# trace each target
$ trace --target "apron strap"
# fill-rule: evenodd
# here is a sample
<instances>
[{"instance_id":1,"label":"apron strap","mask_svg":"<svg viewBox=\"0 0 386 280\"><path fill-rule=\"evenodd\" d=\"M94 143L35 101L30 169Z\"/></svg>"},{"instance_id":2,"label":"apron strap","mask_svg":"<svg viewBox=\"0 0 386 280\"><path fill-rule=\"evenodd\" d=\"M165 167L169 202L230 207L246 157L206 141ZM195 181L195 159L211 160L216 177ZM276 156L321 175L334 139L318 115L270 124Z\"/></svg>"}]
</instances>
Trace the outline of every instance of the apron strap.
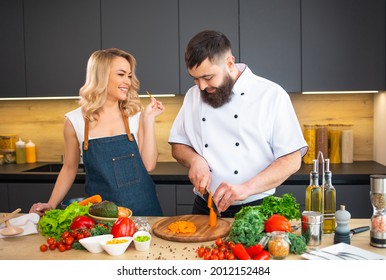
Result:
<instances>
[{"instance_id":1,"label":"apron strap","mask_svg":"<svg viewBox=\"0 0 386 280\"><path fill-rule=\"evenodd\" d=\"M131 133L128 121L128 119L125 115L123 110L121 110L121 112L123 119L126 131L129 141L133 142L134 140L134 139ZM88 140L89 124L89 120L85 118L84 138L84 142L83 146L84 150L88 150Z\"/></svg>"},{"instance_id":2,"label":"apron strap","mask_svg":"<svg viewBox=\"0 0 386 280\"><path fill-rule=\"evenodd\" d=\"M121 110L121 112L125 126L126 131L129 141L132 142L134 141L134 139L131 133L128 121L128 119L125 115L123 110Z\"/></svg>"},{"instance_id":3,"label":"apron strap","mask_svg":"<svg viewBox=\"0 0 386 280\"><path fill-rule=\"evenodd\" d=\"M84 150L88 150L88 140L89 136L88 138L89 126L89 120L85 118L84 120L85 122L84 135L84 139L83 148Z\"/></svg>"}]
</instances>

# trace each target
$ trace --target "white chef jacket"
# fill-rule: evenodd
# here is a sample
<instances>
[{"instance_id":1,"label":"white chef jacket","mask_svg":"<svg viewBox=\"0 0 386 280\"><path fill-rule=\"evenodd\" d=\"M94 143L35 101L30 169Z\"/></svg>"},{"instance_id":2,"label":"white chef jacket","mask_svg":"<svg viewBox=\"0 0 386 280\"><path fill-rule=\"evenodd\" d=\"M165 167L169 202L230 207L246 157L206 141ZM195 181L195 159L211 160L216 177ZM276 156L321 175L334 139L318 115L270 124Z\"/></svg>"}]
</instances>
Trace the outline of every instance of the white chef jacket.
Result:
<instances>
[{"instance_id":1,"label":"white chef jacket","mask_svg":"<svg viewBox=\"0 0 386 280\"><path fill-rule=\"evenodd\" d=\"M213 193L222 182L227 182L233 184L241 184L255 176L271 164L276 159L301 149L302 157L307 151L307 144L303 136L302 131L288 94L282 87L268 80L255 75L245 64L235 64L242 72L233 88L231 101L218 108L214 108L202 101L200 91L197 85L190 88L186 94L181 108L172 126L168 142L184 144L189 146L206 159L211 170L212 178L210 189ZM236 201L233 205L248 203L275 193L275 188L263 193L253 195L242 201Z\"/></svg>"},{"instance_id":2,"label":"white chef jacket","mask_svg":"<svg viewBox=\"0 0 386 280\"><path fill-rule=\"evenodd\" d=\"M71 111L65 114L65 117L70 120L75 131L79 144L82 145L84 140L84 130L85 124L83 116L81 109L81 107L78 107L78 108ZM133 116L129 117L129 121L130 131L134 136L134 137L138 143L137 138L138 130L139 126L140 112L139 112ZM80 147L81 154L83 153L83 149ZM89 137L89 139L94 139L91 137Z\"/></svg>"}]
</instances>

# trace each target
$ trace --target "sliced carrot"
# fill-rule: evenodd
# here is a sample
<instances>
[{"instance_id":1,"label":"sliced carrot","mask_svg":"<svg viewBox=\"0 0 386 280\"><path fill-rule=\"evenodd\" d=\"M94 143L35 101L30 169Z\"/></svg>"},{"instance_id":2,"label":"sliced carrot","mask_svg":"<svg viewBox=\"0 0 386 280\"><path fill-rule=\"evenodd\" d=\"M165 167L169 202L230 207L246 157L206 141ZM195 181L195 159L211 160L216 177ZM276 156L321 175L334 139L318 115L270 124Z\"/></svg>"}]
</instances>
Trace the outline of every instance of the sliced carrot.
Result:
<instances>
[{"instance_id":1,"label":"sliced carrot","mask_svg":"<svg viewBox=\"0 0 386 280\"><path fill-rule=\"evenodd\" d=\"M217 216L214 210L212 209L214 208L210 208L209 219L209 225L212 227L216 226Z\"/></svg>"},{"instance_id":2,"label":"sliced carrot","mask_svg":"<svg viewBox=\"0 0 386 280\"><path fill-rule=\"evenodd\" d=\"M79 202L79 205L83 206L87 206L90 202L91 203L93 204L102 202L102 197L98 194L91 196Z\"/></svg>"}]
</instances>

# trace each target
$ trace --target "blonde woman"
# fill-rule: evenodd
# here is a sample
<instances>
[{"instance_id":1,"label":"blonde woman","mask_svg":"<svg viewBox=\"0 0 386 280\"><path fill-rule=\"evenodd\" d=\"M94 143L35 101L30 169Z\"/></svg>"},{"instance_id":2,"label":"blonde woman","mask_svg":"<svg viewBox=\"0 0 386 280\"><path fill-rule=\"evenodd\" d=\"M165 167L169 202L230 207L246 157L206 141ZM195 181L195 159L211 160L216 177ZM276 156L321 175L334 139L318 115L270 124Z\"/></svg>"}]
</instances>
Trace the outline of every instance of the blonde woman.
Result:
<instances>
[{"instance_id":1,"label":"blonde woman","mask_svg":"<svg viewBox=\"0 0 386 280\"><path fill-rule=\"evenodd\" d=\"M132 55L119 49L113 48L94 52L89 59L87 67L86 82L80 90L80 107L66 114L64 129L65 151L64 163L59 175L48 203L35 203L29 210L43 216L45 211L56 208L71 188L78 170L78 166L82 156L86 174L85 190L88 195L100 194L104 200L114 201L117 205L130 208L135 216L162 216L162 212L156 193L154 184L148 172L154 169L156 165L158 154L154 130L155 120L164 110L162 103L153 98L147 106L143 107L138 97L139 82L135 74L136 61Z\"/></svg>"}]
</instances>

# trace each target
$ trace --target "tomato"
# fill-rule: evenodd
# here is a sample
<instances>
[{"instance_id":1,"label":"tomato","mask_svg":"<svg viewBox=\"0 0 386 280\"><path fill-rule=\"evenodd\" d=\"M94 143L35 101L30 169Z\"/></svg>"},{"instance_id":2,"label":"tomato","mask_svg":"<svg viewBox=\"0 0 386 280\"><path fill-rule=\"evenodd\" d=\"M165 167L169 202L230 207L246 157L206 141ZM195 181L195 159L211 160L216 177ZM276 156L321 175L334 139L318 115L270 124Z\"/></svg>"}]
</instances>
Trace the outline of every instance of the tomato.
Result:
<instances>
[{"instance_id":1,"label":"tomato","mask_svg":"<svg viewBox=\"0 0 386 280\"><path fill-rule=\"evenodd\" d=\"M224 245L222 245L217 249L221 252L226 252L228 250L226 246Z\"/></svg>"},{"instance_id":2,"label":"tomato","mask_svg":"<svg viewBox=\"0 0 386 280\"><path fill-rule=\"evenodd\" d=\"M218 260L219 259L217 255L216 254L212 254L210 258L210 260Z\"/></svg>"},{"instance_id":3,"label":"tomato","mask_svg":"<svg viewBox=\"0 0 386 280\"><path fill-rule=\"evenodd\" d=\"M56 248L56 244L54 243L55 244L50 244L49 247L50 250L55 250Z\"/></svg>"},{"instance_id":4,"label":"tomato","mask_svg":"<svg viewBox=\"0 0 386 280\"><path fill-rule=\"evenodd\" d=\"M206 252L206 249L203 247L201 247L197 249L197 254L199 258L202 258Z\"/></svg>"},{"instance_id":5,"label":"tomato","mask_svg":"<svg viewBox=\"0 0 386 280\"><path fill-rule=\"evenodd\" d=\"M72 249L72 245L68 245L66 244L65 246L66 250L71 250Z\"/></svg>"},{"instance_id":6,"label":"tomato","mask_svg":"<svg viewBox=\"0 0 386 280\"><path fill-rule=\"evenodd\" d=\"M235 243L230 241L230 243L229 241L227 245L228 249L232 250L235 245Z\"/></svg>"},{"instance_id":7,"label":"tomato","mask_svg":"<svg viewBox=\"0 0 386 280\"><path fill-rule=\"evenodd\" d=\"M264 250L262 250L262 252L255 256L254 257L253 259L256 260L269 260L270 258L270 253L268 251Z\"/></svg>"},{"instance_id":8,"label":"tomato","mask_svg":"<svg viewBox=\"0 0 386 280\"><path fill-rule=\"evenodd\" d=\"M224 252L220 251L217 253L217 255L219 260L224 260L225 259L225 255Z\"/></svg>"},{"instance_id":9,"label":"tomato","mask_svg":"<svg viewBox=\"0 0 386 280\"><path fill-rule=\"evenodd\" d=\"M227 260L235 260L235 255L233 253L229 253L227 257Z\"/></svg>"},{"instance_id":10,"label":"tomato","mask_svg":"<svg viewBox=\"0 0 386 280\"><path fill-rule=\"evenodd\" d=\"M66 251L66 249L65 245L61 244L60 244L58 248L59 251L62 252Z\"/></svg>"},{"instance_id":11,"label":"tomato","mask_svg":"<svg viewBox=\"0 0 386 280\"><path fill-rule=\"evenodd\" d=\"M212 253L210 252L206 252L203 257L205 261L206 260L210 260L212 255Z\"/></svg>"},{"instance_id":12,"label":"tomato","mask_svg":"<svg viewBox=\"0 0 386 280\"><path fill-rule=\"evenodd\" d=\"M89 217L85 216L79 216L74 219L73 220L70 226L70 230L80 229L87 228L87 229L95 226L95 224L94 220Z\"/></svg>"},{"instance_id":13,"label":"tomato","mask_svg":"<svg viewBox=\"0 0 386 280\"><path fill-rule=\"evenodd\" d=\"M224 243L224 242L222 238L217 238L215 242L215 243L217 247L221 247Z\"/></svg>"},{"instance_id":14,"label":"tomato","mask_svg":"<svg viewBox=\"0 0 386 280\"><path fill-rule=\"evenodd\" d=\"M122 218L118 218L114 223L111 229L111 233L114 237L114 238L126 236L130 236L132 237L136 231L136 227L132 219L127 217L120 217Z\"/></svg>"},{"instance_id":15,"label":"tomato","mask_svg":"<svg viewBox=\"0 0 386 280\"><path fill-rule=\"evenodd\" d=\"M56 243L55 239L53 237L49 237L47 240L48 245L51 245Z\"/></svg>"},{"instance_id":16,"label":"tomato","mask_svg":"<svg viewBox=\"0 0 386 280\"><path fill-rule=\"evenodd\" d=\"M42 244L40 247L40 251L42 252L46 252L48 250L48 246L46 244Z\"/></svg>"},{"instance_id":17,"label":"tomato","mask_svg":"<svg viewBox=\"0 0 386 280\"><path fill-rule=\"evenodd\" d=\"M74 242L74 237L70 236L69 236L65 238L65 244L68 245L72 245Z\"/></svg>"},{"instance_id":18,"label":"tomato","mask_svg":"<svg viewBox=\"0 0 386 280\"><path fill-rule=\"evenodd\" d=\"M260 244L257 244L250 246L246 248L246 249L248 253L251 257L252 258L257 255L261 253L263 249L263 246Z\"/></svg>"},{"instance_id":19,"label":"tomato","mask_svg":"<svg viewBox=\"0 0 386 280\"><path fill-rule=\"evenodd\" d=\"M288 219L281 215L277 214L274 214L270 216L265 223L265 232L281 231L288 232L292 232L293 230L291 225Z\"/></svg>"},{"instance_id":20,"label":"tomato","mask_svg":"<svg viewBox=\"0 0 386 280\"><path fill-rule=\"evenodd\" d=\"M79 233L77 236L77 240L83 239L85 237L83 233Z\"/></svg>"},{"instance_id":21,"label":"tomato","mask_svg":"<svg viewBox=\"0 0 386 280\"><path fill-rule=\"evenodd\" d=\"M217 248L213 248L212 250L212 254L215 255L216 255L220 252L219 251Z\"/></svg>"},{"instance_id":22,"label":"tomato","mask_svg":"<svg viewBox=\"0 0 386 280\"><path fill-rule=\"evenodd\" d=\"M68 231L64 231L66 232L63 232L61 237L63 238L61 239L64 239L68 237L69 235L70 237L70 233Z\"/></svg>"}]
</instances>

